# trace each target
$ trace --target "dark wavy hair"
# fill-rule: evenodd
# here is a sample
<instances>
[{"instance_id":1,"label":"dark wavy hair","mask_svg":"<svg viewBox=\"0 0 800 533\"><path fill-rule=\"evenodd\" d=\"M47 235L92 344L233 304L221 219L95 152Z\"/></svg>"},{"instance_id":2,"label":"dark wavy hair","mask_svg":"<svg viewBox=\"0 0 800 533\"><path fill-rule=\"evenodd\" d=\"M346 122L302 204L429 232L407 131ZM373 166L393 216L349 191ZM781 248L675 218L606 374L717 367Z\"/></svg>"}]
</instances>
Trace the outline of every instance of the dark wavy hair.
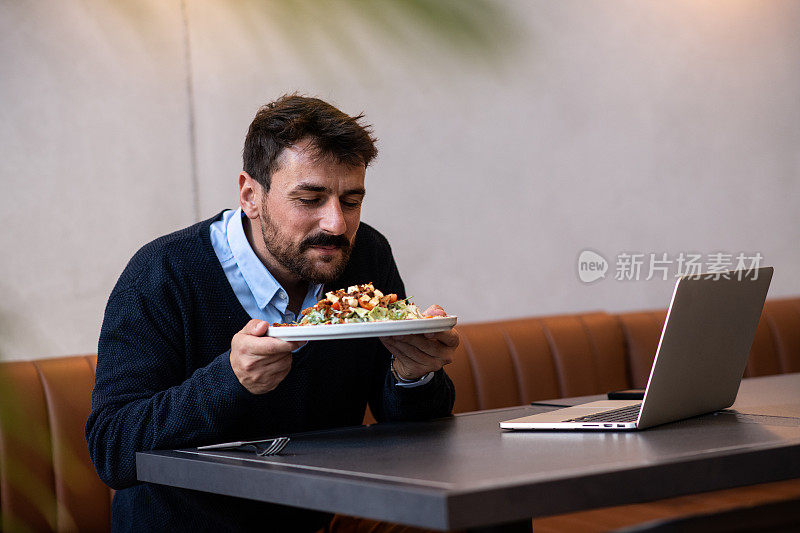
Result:
<instances>
[{"instance_id":1,"label":"dark wavy hair","mask_svg":"<svg viewBox=\"0 0 800 533\"><path fill-rule=\"evenodd\" d=\"M316 157L333 157L339 162L354 166L363 164L366 168L377 155L376 140L372 135L372 126L360 123L364 115L350 116L324 101L316 98L302 96L295 93L283 96L259 109L248 130L243 151L243 169L268 191L270 187L272 174L279 169L278 158L284 149L294 145L302 139L311 138Z\"/></svg>"}]
</instances>

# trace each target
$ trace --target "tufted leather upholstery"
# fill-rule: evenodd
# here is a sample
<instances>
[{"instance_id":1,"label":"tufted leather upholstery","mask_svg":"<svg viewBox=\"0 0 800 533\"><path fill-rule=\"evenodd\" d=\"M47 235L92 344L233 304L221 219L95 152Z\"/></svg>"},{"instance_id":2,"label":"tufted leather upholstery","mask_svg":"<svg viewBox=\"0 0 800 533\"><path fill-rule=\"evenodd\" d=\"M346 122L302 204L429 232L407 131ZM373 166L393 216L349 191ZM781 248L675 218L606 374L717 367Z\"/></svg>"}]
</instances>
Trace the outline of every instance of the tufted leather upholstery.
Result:
<instances>
[{"instance_id":1,"label":"tufted leather upholstery","mask_svg":"<svg viewBox=\"0 0 800 533\"><path fill-rule=\"evenodd\" d=\"M0 362L0 531L103 531L108 529L111 491L99 480L90 461L84 435L84 424L90 410L90 394L93 386L96 357L90 355L31 361ZM550 398L595 394L617 389L645 385L666 312L654 311L615 315L601 312L459 325L462 343L448 372L456 386L456 412L512 406ZM800 371L800 298L767 301L752 348L746 375L753 376ZM729 503L753 490L778 494L768 484L726 492L723 499ZM584 514L554 516L550 522L537 521L537 525L580 523ZM692 501L696 508L710 508L716 493L694 496ZM644 520L650 505L664 513L664 504L639 504L637 508ZM787 482L794 497L800 489L800 479ZM607 513L607 518L619 514L614 508L591 513Z\"/></svg>"},{"instance_id":2,"label":"tufted leather upholstery","mask_svg":"<svg viewBox=\"0 0 800 533\"><path fill-rule=\"evenodd\" d=\"M623 333L616 316L598 312L589 314L526 319L463 325L458 328L462 341L454 363L446 369L456 385L456 412L520 405L543 399L593 394L628 387L628 370Z\"/></svg>"},{"instance_id":3,"label":"tufted leather upholstery","mask_svg":"<svg viewBox=\"0 0 800 533\"><path fill-rule=\"evenodd\" d=\"M0 531L32 530L85 531L107 531L112 491L99 480L90 460L84 434L84 425L90 410L90 395L94 381L95 356L77 356L62 358L20 362L0 363Z\"/></svg>"},{"instance_id":4,"label":"tufted leather upholstery","mask_svg":"<svg viewBox=\"0 0 800 533\"><path fill-rule=\"evenodd\" d=\"M800 371L800 298L768 300L758 325L745 376L750 377ZM621 314L619 318L626 338L628 358L630 366L630 380L633 387L642 388L646 384L662 326L666 316L666 311Z\"/></svg>"},{"instance_id":5,"label":"tufted leather upholstery","mask_svg":"<svg viewBox=\"0 0 800 533\"><path fill-rule=\"evenodd\" d=\"M455 413L520 405L543 399L596 394L623 388L643 388L646 384L666 314L666 310L613 314L599 312L586 314L524 319L461 325L458 329L462 339L455 362L446 369L456 385ZM770 300L766 303L756 334L745 373L747 377L793 372L800 372L800 298Z\"/></svg>"}]
</instances>

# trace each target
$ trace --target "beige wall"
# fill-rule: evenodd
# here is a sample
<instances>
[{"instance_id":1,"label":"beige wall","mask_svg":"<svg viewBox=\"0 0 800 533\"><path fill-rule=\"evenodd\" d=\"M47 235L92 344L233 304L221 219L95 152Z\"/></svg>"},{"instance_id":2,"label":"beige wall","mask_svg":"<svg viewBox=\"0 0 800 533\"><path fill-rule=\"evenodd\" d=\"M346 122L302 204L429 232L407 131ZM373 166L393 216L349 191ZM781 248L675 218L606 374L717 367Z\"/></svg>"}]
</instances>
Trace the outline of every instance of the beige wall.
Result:
<instances>
[{"instance_id":1,"label":"beige wall","mask_svg":"<svg viewBox=\"0 0 800 533\"><path fill-rule=\"evenodd\" d=\"M330 24L356 43L354 56L319 33L277 25L272 3L211 1L69 2L0 2L0 216L5 229L0 235L0 358L35 358L94 351L106 298L127 260L144 242L234 205L243 136L258 105L294 89L330 100L350 113L365 112L380 139L380 157L368 174L368 200L362 217L389 236L409 292L422 304L438 302L467 321L596 309L618 310L665 307L672 281L615 281L614 266L617 253L760 253L777 268L770 296L800 295L800 213L800 1L659 2L583 1L496 3L518 24L504 36L516 44L491 65L433 47L401 47L355 17L343 17ZM576 272L577 254L590 247L612 263L605 280L582 284Z\"/></svg>"}]
</instances>

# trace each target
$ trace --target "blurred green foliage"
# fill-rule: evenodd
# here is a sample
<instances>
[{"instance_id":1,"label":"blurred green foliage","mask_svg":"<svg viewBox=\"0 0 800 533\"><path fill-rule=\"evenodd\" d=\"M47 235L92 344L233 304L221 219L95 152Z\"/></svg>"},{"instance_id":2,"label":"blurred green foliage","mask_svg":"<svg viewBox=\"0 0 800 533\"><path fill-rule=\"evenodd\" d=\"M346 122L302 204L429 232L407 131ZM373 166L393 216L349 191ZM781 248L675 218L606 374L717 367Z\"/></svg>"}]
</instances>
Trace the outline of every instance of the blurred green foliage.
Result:
<instances>
[{"instance_id":1,"label":"blurred green foliage","mask_svg":"<svg viewBox=\"0 0 800 533\"><path fill-rule=\"evenodd\" d=\"M270 16L274 18L273 29L289 42L297 52L313 62L315 50L319 50L319 42L326 49L333 49L355 60L366 61L366 56L376 44L388 47L395 53L426 62L436 56L458 61L471 61L493 66L513 47L515 36L519 34L519 27L504 2L483 0L280 0L264 5Z\"/></svg>"}]
</instances>

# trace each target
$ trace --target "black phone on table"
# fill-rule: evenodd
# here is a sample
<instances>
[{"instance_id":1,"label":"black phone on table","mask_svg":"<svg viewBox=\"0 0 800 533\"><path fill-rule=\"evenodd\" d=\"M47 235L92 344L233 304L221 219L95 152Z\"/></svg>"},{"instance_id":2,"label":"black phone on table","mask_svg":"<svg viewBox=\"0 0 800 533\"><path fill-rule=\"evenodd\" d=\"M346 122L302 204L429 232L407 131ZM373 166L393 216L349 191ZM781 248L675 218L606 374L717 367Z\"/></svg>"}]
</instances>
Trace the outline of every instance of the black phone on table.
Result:
<instances>
[{"instance_id":1,"label":"black phone on table","mask_svg":"<svg viewBox=\"0 0 800 533\"><path fill-rule=\"evenodd\" d=\"M620 390L608 392L607 395L609 400L642 400L644 395L644 389L623 389L625 390Z\"/></svg>"}]
</instances>

